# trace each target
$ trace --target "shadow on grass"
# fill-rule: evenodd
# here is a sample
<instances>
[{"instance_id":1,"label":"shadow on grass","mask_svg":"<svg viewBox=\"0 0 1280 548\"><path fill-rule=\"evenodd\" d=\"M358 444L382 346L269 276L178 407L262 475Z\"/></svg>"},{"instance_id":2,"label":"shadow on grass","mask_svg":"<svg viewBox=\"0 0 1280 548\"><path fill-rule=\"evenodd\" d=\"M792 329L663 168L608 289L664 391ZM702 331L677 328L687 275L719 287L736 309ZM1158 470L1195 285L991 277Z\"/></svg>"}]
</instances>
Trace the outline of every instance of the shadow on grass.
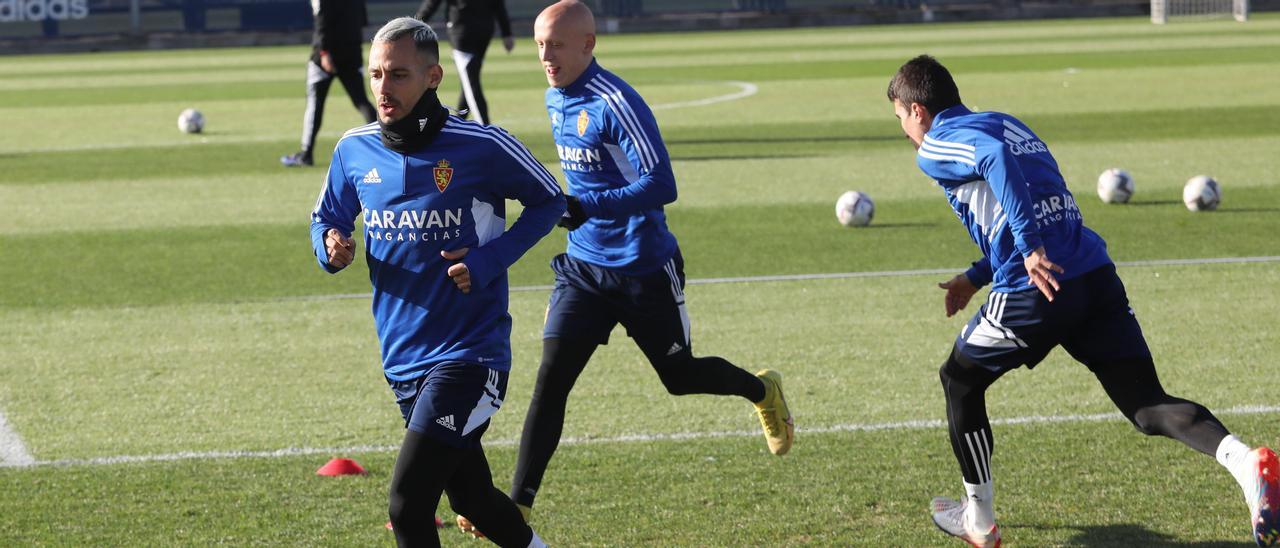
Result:
<instances>
[{"instance_id":1,"label":"shadow on grass","mask_svg":"<svg viewBox=\"0 0 1280 548\"><path fill-rule=\"evenodd\" d=\"M685 155L673 154L669 157L674 161L683 161L696 162L700 161L745 160L774 159L790 159L808 157L814 157L803 154L745 154L723 155Z\"/></svg>"},{"instance_id":2,"label":"shadow on grass","mask_svg":"<svg viewBox=\"0 0 1280 548\"><path fill-rule=\"evenodd\" d=\"M1226 214L1235 213L1263 213L1280 212L1280 208L1229 208L1227 209L1219 209L1213 212L1216 213L1222 213Z\"/></svg>"},{"instance_id":3,"label":"shadow on grass","mask_svg":"<svg viewBox=\"0 0 1280 548\"><path fill-rule=\"evenodd\" d=\"M1152 201L1136 201L1127 203L1126 205L1135 207L1146 206L1158 206L1179 205L1183 205L1183 202L1176 200L1154 200Z\"/></svg>"},{"instance_id":4,"label":"shadow on grass","mask_svg":"<svg viewBox=\"0 0 1280 548\"><path fill-rule=\"evenodd\" d=\"M939 226L938 223L932 223L917 222L913 223L873 223L869 225L857 228L862 229L898 228L929 228Z\"/></svg>"},{"instance_id":5,"label":"shadow on grass","mask_svg":"<svg viewBox=\"0 0 1280 548\"><path fill-rule=\"evenodd\" d=\"M700 144L737 144L760 143L796 143L819 142L879 142L903 140L903 136L876 135L878 136L813 136L791 137L749 137L715 138L667 139L663 141L669 146L675 144L685 145Z\"/></svg>"},{"instance_id":6,"label":"shadow on grass","mask_svg":"<svg viewBox=\"0 0 1280 548\"><path fill-rule=\"evenodd\" d=\"M1247 207L1235 208L1230 208L1213 210L1213 213L1267 213L1280 212L1280 208L1254 207ZM1183 205L1183 202L1175 200L1158 200L1154 201L1131 202L1125 205L1133 207L1152 206L1162 206Z\"/></svg>"},{"instance_id":7,"label":"shadow on grass","mask_svg":"<svg viewBox=\"0 0 1280 548\"><path fill-rule=\"evenodd\" d=\"M1066 546L1100 547L1188 548L1244 548L1256 546L1253 542L1234 540L1198 541L1183 541L1171 536L1151 530L1139 524L1117 524L1111 525L1064 527L1075 530L1075 534L1065 542ZM1002 527L1005 537L1015 537L1018 529L1057 529L1049 526L1008 524ZM1246 532L1242 528L1240 536L1245 537Z\"/></svg>"}]
</instances>

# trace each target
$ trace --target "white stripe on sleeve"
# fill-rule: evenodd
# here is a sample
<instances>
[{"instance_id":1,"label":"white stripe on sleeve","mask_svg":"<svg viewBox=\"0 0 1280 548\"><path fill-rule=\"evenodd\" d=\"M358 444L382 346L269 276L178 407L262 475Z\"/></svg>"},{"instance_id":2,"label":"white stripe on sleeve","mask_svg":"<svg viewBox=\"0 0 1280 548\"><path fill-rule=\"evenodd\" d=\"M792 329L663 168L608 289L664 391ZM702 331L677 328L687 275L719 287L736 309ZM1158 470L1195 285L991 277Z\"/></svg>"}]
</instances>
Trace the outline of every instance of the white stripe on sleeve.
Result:
<instances>
[{"instance_id":1,"label":"white stripe on sleeve","mask_svg":"<svg viewBox=\"0 0 1280 548\"><path fill-rule=\"evenodd\" d=\"M639 154L642 168L647 171L653 169L657 162L657 157L647 135L621 91L597 75L586 87L592 91L600 95L617 117L625 130L634 143Z\"/></svg>"}]
</instances>

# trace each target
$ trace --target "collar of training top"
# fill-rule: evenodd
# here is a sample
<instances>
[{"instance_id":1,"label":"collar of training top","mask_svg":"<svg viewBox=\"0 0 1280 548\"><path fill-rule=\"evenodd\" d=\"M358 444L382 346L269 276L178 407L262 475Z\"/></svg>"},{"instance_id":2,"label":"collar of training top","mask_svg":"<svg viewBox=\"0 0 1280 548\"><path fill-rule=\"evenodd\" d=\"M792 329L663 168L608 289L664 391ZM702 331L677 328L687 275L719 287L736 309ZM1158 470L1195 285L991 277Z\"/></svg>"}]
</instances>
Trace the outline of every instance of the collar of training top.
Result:
<instances>
[{"instance_id":1,"label":"collar of training top","mask_svg":"<svg viewBox=\"0 0 1280 548\"><path fill-rule=\"evenodd\" d=\"M588 83L602 70L593 56L591 62L581 75L572 83L564 88L556 88L562 93L568 95L579 95L585 88Z\"/></svg>"},{"instance_id":2,"label":"collar of training top","mask_svg":"<svg viewBox=\"0 0 1280 548\"><path fill-rule=\"evenodd\" d=\"M961 104L947 108L936 114L933 120L933 126L936 127L942 125L948 120L952 118L970 114L973 113L968 108Z\"/></svg>"},{"instance_id":3,"label":"collar of training top","mask_svg":"<svg viewBox=\"0 0 1280 548\"><path fill-rule=\"evenodd\" d=\"M421 150L429 145L439 133L448 118L448 111L440 102L435 89L428 89L408 115L397 121L387 124L379 122L381 130L381 140L384 146L399 153L406 154Z\"/></svg>"}]
</instances>

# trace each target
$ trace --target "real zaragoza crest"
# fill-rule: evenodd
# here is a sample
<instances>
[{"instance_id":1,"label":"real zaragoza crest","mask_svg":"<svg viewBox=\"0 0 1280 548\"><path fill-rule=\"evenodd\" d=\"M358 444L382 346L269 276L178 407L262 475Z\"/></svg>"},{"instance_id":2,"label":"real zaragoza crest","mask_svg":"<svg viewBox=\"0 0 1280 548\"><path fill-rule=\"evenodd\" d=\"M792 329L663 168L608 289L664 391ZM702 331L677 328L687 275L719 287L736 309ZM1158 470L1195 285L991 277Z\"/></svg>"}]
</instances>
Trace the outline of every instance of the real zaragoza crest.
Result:
<instances>
[{"instance_id":1,"label":"real zaragoza crest","mask_svg":"<svg viewBox=\"0 0 1280 548\"><path fill-rule=\"evenodd\" d=\"M445 191L451 180L453 174L453 170L447 160L441 159L433 170L435 183L440 192Z\"/></svg>"},{"instance_id":2,"label":"real zaragoza crest","mask_svg":"<svg viewBox=\"0 0 1280 548\"><path fill-rule=\"evenodd\" d=\"M584 108L583 110L581 110L577 120L577 131L580 137L584 135L589 125L590 120L587 112Z\"/></svg>"}]
</instances>

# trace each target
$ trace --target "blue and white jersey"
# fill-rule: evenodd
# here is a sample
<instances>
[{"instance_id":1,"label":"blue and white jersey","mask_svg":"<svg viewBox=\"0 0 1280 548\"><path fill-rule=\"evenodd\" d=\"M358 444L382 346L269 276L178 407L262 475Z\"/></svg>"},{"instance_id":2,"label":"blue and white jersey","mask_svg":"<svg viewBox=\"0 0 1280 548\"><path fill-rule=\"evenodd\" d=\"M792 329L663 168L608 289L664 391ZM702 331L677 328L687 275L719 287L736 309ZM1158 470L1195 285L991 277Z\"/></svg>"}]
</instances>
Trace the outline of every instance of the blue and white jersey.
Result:
<instances>
[{"instance_id":1,"label":"blue and white jersey","mask_svg":"<svg viewBox=\"0 0 1280 548\"><path fill-rule=\"evenodd\" d=\"M320 266L331 273L337 270L328 264L323 239L329 227L351 235L355 219L362 218L364 247L373 291L372 308L386 377L400 382L420 377L441 361L461 361L509 371L511 318L508 313L507 268L552 229L565 209L565 200L554 177L516 139L500 128L480 125L450 116L434 141L421 151L406 155L384 147L377 122L347 131L335 148L325 184L312 215L311 233L314 250ZM441 250L471 249L462 261L469 266L472 286L469 294L463 294L445 272L454 263L441 257ZM506 199L518 199L525 208L515 223L504 232Z\"/></svg>"},{"instance_id":2,"label":"blue and white jersey","mask_svg":"<svg viewBox=\"0 0 1280 548\"><path fill-rule=\"evenodd\" d=\"M678 243L667 227L663 206L676 200L677 192L669 158L652 112L636 91L620 78L602 68L593 60L584 73L572 84L564 88L549 88L544 97L560 162L568 184L569 193L577 197L589 219L581 227L569 232L567 253L574 258L629 275L646 274L664 266L675 253Z\"/></svg>"},{"instance_id":3,"label":"blue and white jersey","mask_svg":"<svg viewBox=\"0 0 1280 548\"><path fill-rule=\"evenodd\" d=\"M942 187L954 210L985 256L965 273L979 288L994 280L993 291L1007 292L1027 289L1029 280L1023 262L1024 257L1043 245L1050 260L1066 270L1057 276L1061 280L1071 279L1110 262L1103 239L1084 225L1082 215L1046 145L1024 124L1010 115L993 112L975 113L960 105L938 112L917 153L918 166Z\"/></svg>"}]
</instances>

